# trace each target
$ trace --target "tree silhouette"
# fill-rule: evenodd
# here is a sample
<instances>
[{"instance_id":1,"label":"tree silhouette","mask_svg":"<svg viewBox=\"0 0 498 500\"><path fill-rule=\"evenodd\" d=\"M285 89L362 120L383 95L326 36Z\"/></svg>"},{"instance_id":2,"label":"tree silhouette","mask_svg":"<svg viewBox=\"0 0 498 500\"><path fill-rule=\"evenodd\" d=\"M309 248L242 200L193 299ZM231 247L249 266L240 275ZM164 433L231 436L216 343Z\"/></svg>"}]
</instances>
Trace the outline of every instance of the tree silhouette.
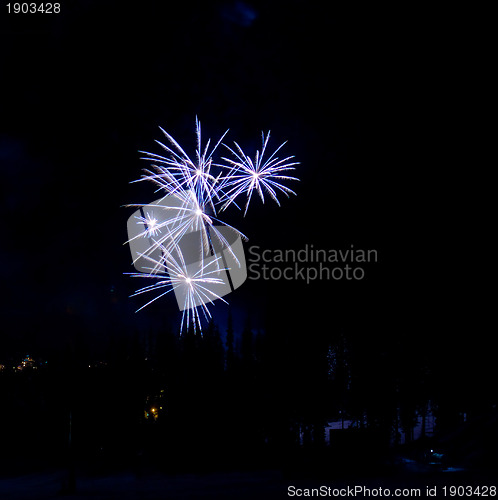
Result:
<instances>
[{"instance_id":1,"label":"tree silhouette","mask_svg":"<svg viewBox=\"0 0 498 500\"><path fill-rule=\"evenodd\" d=\"M242 335L241 346L241 356L244 368L249 370L251 366L254 359L253 344L253 335L251 330L250 321L247 317Z\"/></svg>"},{"instance_id":2,"label":"tree silhouette","mask_svg":"<svg viewBox=\"0 0 498 500\"><path fill-rule=\"evenodd\" d=\"M229 308L228 314L227 325L226 348L226 367L227 371L233 370L235 360L234 339L233 321L231 311Z\"/></svg>"},{"instance_id":3,"label":"tree silhouette","mask_svg":"<svg viewBox=\"0 0 498 500\"><path fill-rule=\"evenodd\" d=\"M219 379L224 371L224 350L219 330L212 319L211 319L204 333L202 340L202 351L204 363L204 368L205 376L211 379Z\"/></svg>"}]
</instances>

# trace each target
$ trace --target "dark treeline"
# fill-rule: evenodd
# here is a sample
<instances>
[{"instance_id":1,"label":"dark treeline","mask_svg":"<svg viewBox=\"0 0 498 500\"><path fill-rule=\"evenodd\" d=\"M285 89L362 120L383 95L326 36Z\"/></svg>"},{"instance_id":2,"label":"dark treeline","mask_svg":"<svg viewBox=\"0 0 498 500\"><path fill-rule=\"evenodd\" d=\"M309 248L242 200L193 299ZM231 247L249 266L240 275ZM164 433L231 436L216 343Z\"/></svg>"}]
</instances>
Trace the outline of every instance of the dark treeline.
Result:
<instances>
[{"instance_id":1,"label":"dark treeline","mask_svg":"<svg viewBox=\"0 0 498 500\"><path fill-rule=\"evenodd\" d=\"M318 334L276 319L268 319L264 332L252 329L249 319L237 332L230 316L224 333L213 321L205 327L202 336L189 329L180 335L167 327L146 332L114 331L106 351L98 358L84 342L85 332L76 328L67 335L66 342L44 363L16 371L6 362L0 374L1 427L4 470L23 464L66 464L69 457L88 466L91 471L104 472L115 467L132 467L138 474L151 468L167 471L238 467L283 466L308 460L307 452L348 464L348 457L356 464L386 456L403 431L406 443L410 441L418 417L426 414L430 404L440 433L451 431L465 420L481 417L496 404L494 396L477 383L484 374L468 363L465 378L453 369L454 356L450 363L441 358L441 348L427 349L427 344L412 337L367 336L340 328ZM325 428L329 420L348 419L359 438L326 446Z\"/></svg>"}]
</instances>

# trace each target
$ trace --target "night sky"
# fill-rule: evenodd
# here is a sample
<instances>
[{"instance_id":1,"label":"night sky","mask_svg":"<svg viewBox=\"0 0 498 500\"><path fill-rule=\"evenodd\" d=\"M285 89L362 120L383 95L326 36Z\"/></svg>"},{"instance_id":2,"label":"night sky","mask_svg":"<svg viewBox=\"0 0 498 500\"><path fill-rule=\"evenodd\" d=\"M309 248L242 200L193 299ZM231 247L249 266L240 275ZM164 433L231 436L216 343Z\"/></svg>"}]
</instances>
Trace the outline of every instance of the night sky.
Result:
<instances>
[{"instance_id":1,"label":"night sky","mask_svg":"<svg viewBox=\"0 0 498 500\"><path fill-rule=\"evenodd\" d=\"M322 248L377 248L381 261L370 274L369 290L388 290L389 268L398 259L411 269L402 236L414 221L406 199L413 195L413 184L407 171L413 171L413 154L404 148L414 127L402 114L412 112L417 103L405 97L413 84L404 60L411 47L391 43L394 34L367 13L359 16L291 3L204 2L196 4L150 3L131 9L111 3L80 2L63 8L61 16L4 17L3 84L6 97L2 103L2 199L5 220L10 220L9 237L2 247L2 277L9 290L1 310L20 332L36 318L69 310L95 325L116 308L128 316L138 303L126 298L135 285L121 275L130 270L124 223L132 211L121 207L127 203L153 201L152 187L129 184L146 164L139 160L138 150L159 151L153 140L162 138L158 125L169 131L188 151L193 152L195 115L202 121L204 136L216 138L228 127L231 137L253 150L259 145L260 131L271 130L274 147L288 139L285 151L299 160L297 197L284 201L281 210L269 203L262 208L256 200L246 218L235 212L230 222L250 236L250 243L269 248L301 248L307 243ZM321 300L342 287L328 285L295 289L297 302L310 293ZM254 291L239 291L250 304ZM362 294L363 283L351 292ZM146 311L137 322L148 321ZM266 283L257 286L264 295Z\"/></svg>"},{"instance_id":2,"label":"night sky","mask_svg":"<svg viewBox=\"0 0 498 500\"><path fill-rule=\"evenodd\" d=\"M160 152L153 140L162 138L158 125L169 131L189 152L193 152L195 115L201 120L205 137L217 138L229 127L230 137L254 151L261 131L272 130L273 146L288 139L285 151L299 160L297 197L283 200L282 208L254 203L246 218L235 212L229 222L249 236L250 242L266 248L301 248L307 243L320 248L376 248L380 261L368 271L366 281L344 289L344 282L281 287L278 283L247 283L232 299L259 308L256 296L282 297L282 304L308 301L320 307L333 302L339 310L358 301L389 316L408 306L414 315L433 307L435 288L446 285L448 262L455 252L440 248L441 238L456 225L461 208L454 206L451 177L443 173L445 163L465 163L472 136L461 142L467 110L451 106L453 90L448 85L453 52L439 40L437 20L426 22L423 34L417 27L417 13L370 11L351 12L300 2L150 2L132 7L113 2L80 1L63 6L61 15L2 16L2 80L1 127L2 209L7 232L1 249L3 290L2 313L5 328L18 336L43 319L69 311L95 326L117 314L123 321L147 322L152 312L133 317L137 302L126 299L135 285L122 275L130 269L124 224L131 211L124 204L153 200L152 187L128 183L138 177L144 165L137 150Z\"/></svg>"},{"instance_id":3,"label":"night sky","mask_svg":"<svg viewBox=\"0 0 498 500\"><path fill-rule=\"evenodd\" d=\"M475 214L487 212L476 203L480 186L472 166L479 161L478 144L487 138L474 114L482 97L466 84L462 65L470 62L465 33L453 28L450 15L375 8L343 10L322 2L282 1L124 2L81 0L62 3L61 15L7 15L1 7L0 198L4 231L0 248L2 293L0 332L20 353L34 348L46 358L64 335L68 325L84 325L91 346L98 351L112 329L125 326L143 330L166 323L178 329L180 315L171 297L135 315L142 302L131 297L136 283L123 274L131 270L125 223L133 210L123 205L155 200L152 186L131 183L146 165L137 151L161 152L154 140L163 140L159 125L169 132L189 153L193 153L195 116L202 122L204 137L215 140L230 127L229 142L235 140L252 152L259 146L261 131L271 130L273 147L288 140L283 152L297 156L299 182L292 185L298 195L282 199L282 207L254 199L246 217L234 210L227 220L250 238L248 244L271 249L302 249L306 244L325 249L377 249L379 262L367 265L363 281L267 282L249 280L229 297L237 332L249 316L255 331L278 319L286 327L299 325L307 338L327 336L332 329L350 329L367 343L395 338L431 345L461 382L467 379L460 369L464 361L473 367L489 366L481 361L490 337L482 319L491 299L481 298L476 269L484 247ZM215 320L225 329L228 307L218 303L213 309ZM488 370L475 377L487 385Z\"/></svg>"}]
</instances>

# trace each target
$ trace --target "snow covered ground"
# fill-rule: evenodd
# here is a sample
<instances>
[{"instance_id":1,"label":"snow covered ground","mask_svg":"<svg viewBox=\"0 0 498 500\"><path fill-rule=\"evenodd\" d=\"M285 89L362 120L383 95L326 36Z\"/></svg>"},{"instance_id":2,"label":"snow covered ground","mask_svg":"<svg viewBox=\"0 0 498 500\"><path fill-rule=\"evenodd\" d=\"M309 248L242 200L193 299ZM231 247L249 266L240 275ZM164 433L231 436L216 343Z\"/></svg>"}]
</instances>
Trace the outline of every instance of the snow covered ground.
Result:
<instances>
[{"instance_id":1,"label":"snow covered ground","mask_svg":"<svg viewBox=\"0 0 498 500\"><path fill-rule=\"evenodd\" d=\"M172 476L153 476L137 479L133 474L127 474L104 477L76 477L76 493L66 496L60 495L64 474L60 472L45 474L36 474L0 480L0 500L58 499L63 498L107 500L108 499L135 499L139 500L180 499L224 499L237 500L254 499L261 500L267 498L277 499L286 496L287 485L279 472L267 471L250 472L212 473L204 475L187 474Z\"/></svg>"}]
</instances>

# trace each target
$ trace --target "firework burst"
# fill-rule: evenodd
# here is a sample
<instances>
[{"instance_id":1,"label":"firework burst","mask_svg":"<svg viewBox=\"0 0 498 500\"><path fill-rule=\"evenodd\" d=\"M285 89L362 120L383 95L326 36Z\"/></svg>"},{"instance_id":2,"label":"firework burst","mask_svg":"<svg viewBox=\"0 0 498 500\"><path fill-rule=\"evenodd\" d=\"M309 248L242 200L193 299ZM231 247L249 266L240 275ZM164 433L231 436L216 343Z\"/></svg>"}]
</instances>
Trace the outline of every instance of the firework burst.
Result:
<instances>
[{"instance_id":1,"label":"firework burst","mask_svg":"<svg viewBox=\"0 0 498 500\"><path fill-rule=\"evenodd\" d=\"M222 167L220 165L213 163L213 155L228 131L223 134L213 148L209 150L211 139L207 140L206 147L202 147L201 122L196 117L196 138L197 144L195 154L195 160L192 160L173 137L160 127L161 130L170 143L171 147L164 144L159 141L155 141L168 153L168 158L152 153L140 151L144 155L143 159L151 162L152 170L144 169L144 175L137 181L152 181L161 189L171 194L181 193L183 191L193 191L199 205L208 206L212 212L216 213L215 206L218 199L218 178L211 174L212 167Z\"/></svg>"},{"instance_id":2,"label":"firework burst","mask_svg":"<svg viewBox=\"0 0 498 500\"><path fill-rule=\"evenodd\" d=\"M211 139L202 147L201 124L196 117L196 145L195 156L192 160L174 138L161 128L170 145L155 141L167 152L166 156L144 152L142 158L150 162L149 168L144 169L141 178L132 182L151 181L164 196L152 204L134 204L126 206L140 208L139 215L134 217L141 230L128 229L133 236L128 241L130 246L139 241L132 252L134 267L143 272L129 273L132 277L147 278L155 282L137 290L132 297L151 292L157 294L136 312L174 290L182 314L181 331L192 326L195 332L201 332L201 314L206 320L211 317L207 305L218 299L232 290L227 283L227 258L238 267L241 263L224 235L247 240L245 236L236 229L217 218L217 210L222 211L232 204L237 205L236 198L246 197L245 216L254 190L264 203L266 193L280 206L277 194L296 194L281 182L299 179L286 175L299 163L291 161L293 156L280 159L276 156L285 143L281 144L266 160L265 156L270 134L262 135L262 149L256 152L254 161L246 155L237 143L231 148L223 144L232 155L233 159L223 158L224 163L216 163L213 156L227 134L228 129L210 150ZM138 267L137 261L148 263ZM184 255L185 251L189 255L187 260Z\"/></svg>"},{"instance_id":3,"label":"firework burst","mask_svg":"<svg viewBox=\"0 0 498 500\"><path fill-rule=\"evenodd\" d=\"M266 137L262 132L262 148L256 152L254 161L244 153L240 146L234 141L235 149L225 146L231 152L235 159L222 158L230 164L224 166L230 172L221 179L220 189L224 194L223 210L235 201L239 195L246 195L246 202L244 216L246 215L253 192L257 192L264 204L264 192L268 193L273 200L280 206L276 193L280 192L288 196L296 193L291 189L281 183L281 181L300 180L295 177L283 175L286 171L294 170L298 162L290 162L295 156L289 156L280 160L275 154L284 146L285 142L280 145L266 160L264 159L270 135L269 131Z\"/></svg>"},{"instance_id":4,"label":"firework burst","mask_svg":"<svg viewBox=\"0 0 498 500\"><path fill-rule=\"evenodd\" d=\"M200 204L194 192L190 191L178 191L152 204L145 205L141 204L127 205L131 207L154 209L156 213L163 213L162 221L158 220L148 213L145 217L137 217L138 223L144 225L145 229L133 238L156 236L145 251L135 256L134 263L139 259L157 251L160 247L167 253L179 247L181 241L186 235L193 234L198 235L198 256L201 263L205 254L211 252L214 247L226 248L239 266L238 258L232 251L228 242L218 227L225 226L236 232L244 241L248 238L235 228L217 218L212 214L208 215L209 207Z\"/></svg>"},{"instance_id":5,"label":"firework burst","mask_svg":"<svg viewBox=\"0 0 498 500\"><path fill-rule=\"evenodd\" d=\"M228 269L220 267L220 257L213 258L192 270L186 263L181 250L177 247L173 250L167 250L163 247L160 259L155 259L149 256L144 257L152 263L148 273L128 273L130 277L152 279L156 282L136 290L132 297L152 292L160 292L136 311L137 312L164 296L173 291L183 302L180 332L192 325L194 332L202 332L199 309L207 321L211 316L207 304L219 299L226 303L224 299L214 291L215 287L224 285L224 281L220 276Z\"/></svg>"}]
</instances>

